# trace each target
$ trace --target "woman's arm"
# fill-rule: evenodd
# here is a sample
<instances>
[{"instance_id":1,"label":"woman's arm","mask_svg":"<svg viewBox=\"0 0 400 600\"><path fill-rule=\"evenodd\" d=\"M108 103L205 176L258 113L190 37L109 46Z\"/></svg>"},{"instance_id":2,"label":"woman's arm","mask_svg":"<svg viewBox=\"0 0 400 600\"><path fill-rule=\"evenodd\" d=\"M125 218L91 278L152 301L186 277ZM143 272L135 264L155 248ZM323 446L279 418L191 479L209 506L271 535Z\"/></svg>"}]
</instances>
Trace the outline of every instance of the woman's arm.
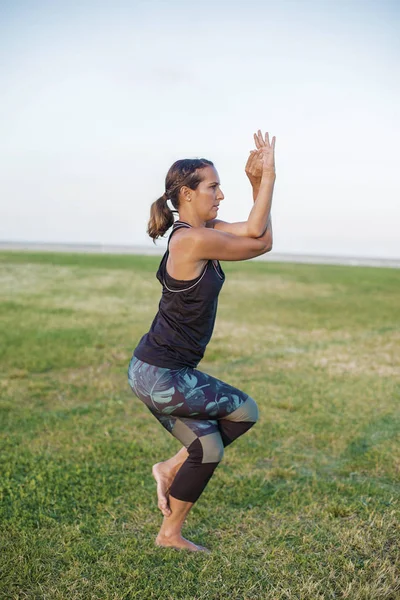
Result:
<instances>
[{"instance_id":1,"label":"woman's arm","mask_svg":"<svg viewBox=\"0 0 400 600\"><path fill-rule=\"evenodd\" d=\"M187 231L183 231L180 235L175 237L174 249L178 255L185 256L185 261L195 263L205 260L213 259L231 261L237 261L250 259L261 255L271 250L272 246L272 228L268 225L264 232L258 239L244 236L239 236L229 233L204 227L191 228Z\"/></svg>"},{"instance_id":2,"label":"woman's arm","mask_svg":"<svg viewBox=\"0 0 400 600\"><path fill-rule=\"evenodd\" d=\"M263 234L271 217L271 212L272 200L276 176L274 170L268 170L264 169L258 193L252 209L250 212L247 222L248 230L248 235L256 238Z\"/></svg>"},{"instance_id":3,"label":"woman's arm","mask_svg":"<svg viewBox=\"0 0 400 600\"><path fill-rule=\"evenodd\" d=\"M273 237L272 224L271 215L268 221L266 229L262 235L258 238L257 239L263 240L269 248L268 252L272 249L273 243Z\"/></svg>"},{"instance_id":4,"label":"woman's arm","mask_svg":"<svg viewBox=\"0 0 400 600\"><path fill-rule=\"evenodd\" d=\"M207 223L207 227L234 234L234 235L258 238L265 232L267 225L271 220L271 208L274 186L276 177L275 170L274 150L275 148L275 135L270 144L268 132L263 139L260 129L258 134L254 134L257 150L251 152L245 169L253 188L253 194L254 204L247 221L232 223L216 220Z\"/></svg>"}]
</instances>

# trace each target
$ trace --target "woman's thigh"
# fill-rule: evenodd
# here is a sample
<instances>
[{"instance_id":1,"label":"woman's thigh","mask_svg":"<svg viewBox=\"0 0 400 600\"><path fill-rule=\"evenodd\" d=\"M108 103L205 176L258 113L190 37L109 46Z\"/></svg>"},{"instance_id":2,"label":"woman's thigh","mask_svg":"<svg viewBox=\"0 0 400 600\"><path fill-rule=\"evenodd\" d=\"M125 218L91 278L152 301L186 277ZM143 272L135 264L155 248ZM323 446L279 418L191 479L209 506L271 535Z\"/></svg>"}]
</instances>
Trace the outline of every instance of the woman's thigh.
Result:
<instances>
[{"instance_id":1,"label":"woman's thigh","mask_svg":"<svg viewBox=\"0 0 400 600\"><path fill-rule=\"evenodd\" d=\"M210 375L189 367L177 370L158 367L142 362L134 357L129 365L128 376L129 382L136 395L146 404L153 414L158 414L166 417L171 416L188 419L213 421L227 418L244 404L250 398L246 393Z\"/></svg>"}]
</instances>

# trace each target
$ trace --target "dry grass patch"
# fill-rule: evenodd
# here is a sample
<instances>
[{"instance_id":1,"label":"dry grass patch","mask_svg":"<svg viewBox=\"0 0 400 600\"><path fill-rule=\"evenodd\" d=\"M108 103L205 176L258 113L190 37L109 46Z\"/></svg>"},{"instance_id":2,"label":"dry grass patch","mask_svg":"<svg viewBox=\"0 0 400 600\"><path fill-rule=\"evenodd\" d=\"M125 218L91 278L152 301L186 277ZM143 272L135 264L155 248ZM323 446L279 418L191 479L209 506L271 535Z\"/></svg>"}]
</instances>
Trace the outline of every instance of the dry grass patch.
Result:
<instances>
[{"instance_id":1,"label":"dry grass patch","mask_svg":"<svg viewBox=\"0 0 400 600\"><path fill-rule=\"evenodd\" d=\"M376 375L380 377L389 377L400 378L400 331L393 331L382 334L376 333L371 333L357 340L349 341L343 346L337 347L333 346L317 351L314 361L314 366L324 368L331 374L340 374L347 373L355 375L361 375L365 374Z\"/></svg>"},{"instance_id":2,"label":"dry grass patch","mask_svg":"<svg viewBox=\"0 0 400 600\"><path fill-rule=\"evenodd\" d=\"M312 284L298 281L292 278L286 278L281 276L268 273L262 278L259 276L251 280L251 286L246 276L229 275L229 284L236 293L245 293L259 297L266 294L280 297L297 299L302 298L327 298L337 294L346 290L345 286L338 283L333 284L313 282Z\"/></svg>"}]
</instances>

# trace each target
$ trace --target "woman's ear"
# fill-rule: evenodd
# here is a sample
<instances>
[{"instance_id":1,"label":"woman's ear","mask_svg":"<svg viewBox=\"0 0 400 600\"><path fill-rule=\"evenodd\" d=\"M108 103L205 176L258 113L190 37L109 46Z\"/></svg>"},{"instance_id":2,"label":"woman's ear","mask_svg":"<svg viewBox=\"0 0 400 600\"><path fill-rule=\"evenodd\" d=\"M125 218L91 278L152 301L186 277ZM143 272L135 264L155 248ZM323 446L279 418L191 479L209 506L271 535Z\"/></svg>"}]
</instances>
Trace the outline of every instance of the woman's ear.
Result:
<instances>
[{"instance_id":1,"label":"woman's ear","mask_svg":"<svg viewBox=\"0 0 400 600\"><path fill-rule=\"evenodd\" d=\"M181 196L185 201L190 202L191 200L191 194L190 189L186 186L182 186L182 187L180 191Z\"/></svg>"}]
</instances>

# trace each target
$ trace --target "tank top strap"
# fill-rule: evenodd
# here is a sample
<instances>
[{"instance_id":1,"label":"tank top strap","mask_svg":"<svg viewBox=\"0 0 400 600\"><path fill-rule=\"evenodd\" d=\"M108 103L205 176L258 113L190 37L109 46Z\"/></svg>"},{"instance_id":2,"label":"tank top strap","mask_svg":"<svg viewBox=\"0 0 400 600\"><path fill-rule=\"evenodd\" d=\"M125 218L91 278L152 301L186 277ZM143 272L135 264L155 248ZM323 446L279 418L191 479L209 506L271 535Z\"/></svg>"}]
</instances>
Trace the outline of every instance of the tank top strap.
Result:
<instances>
[{"instance_id":1,"label":"tank top strap","mask_svg":"<svg viewBox=\"0 0 400 600\"><path fill-rule=\"evenodd\" d=\"M176 220L173 226L174 227L178 225L183 225L181 224L188 226L186 227L191 227L193 226L188 223L180 220Z\"/></svg>"},{"instance_id":2,"label":"tank top strap","mask_svg":"<svg viewBox=\"0 0 400 600\"><path fill-rule=\"evenodd\" d=\"M178 220L174 223L172 231L168 239L167 248L168 249L169 248L169 244L172 236L178 229L185 228L191 228L193 227L189 224L185 222Z\"/></svg>"}]
</instances>

